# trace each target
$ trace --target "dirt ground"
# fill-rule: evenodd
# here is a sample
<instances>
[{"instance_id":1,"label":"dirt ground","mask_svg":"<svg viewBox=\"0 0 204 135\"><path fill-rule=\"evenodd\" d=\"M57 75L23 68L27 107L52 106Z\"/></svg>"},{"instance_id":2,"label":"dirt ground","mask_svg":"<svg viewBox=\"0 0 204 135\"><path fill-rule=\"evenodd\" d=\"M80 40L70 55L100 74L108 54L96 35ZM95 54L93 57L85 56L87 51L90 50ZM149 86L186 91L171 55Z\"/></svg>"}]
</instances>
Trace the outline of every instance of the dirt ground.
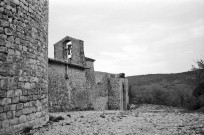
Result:
<instances>
[{"instance_id":1,"label":"dirt ground","mask_svg":"<svg viewBox=\"0 0 204 135\"><path fill-rule=\"evenodd\" d=\"M55 116L61 116L65 119L58 122L51 122L44 126L40 128L29 131L34 135L189 135L193 135L197 134L200 135L204 135L204 114L200 113L190 113L184 112L180 109L170 107L155 105L142 105L132 110L126 111L83 111L77 112L55 113L50 113L50 115Z\"/></svg>"}]
</instances>

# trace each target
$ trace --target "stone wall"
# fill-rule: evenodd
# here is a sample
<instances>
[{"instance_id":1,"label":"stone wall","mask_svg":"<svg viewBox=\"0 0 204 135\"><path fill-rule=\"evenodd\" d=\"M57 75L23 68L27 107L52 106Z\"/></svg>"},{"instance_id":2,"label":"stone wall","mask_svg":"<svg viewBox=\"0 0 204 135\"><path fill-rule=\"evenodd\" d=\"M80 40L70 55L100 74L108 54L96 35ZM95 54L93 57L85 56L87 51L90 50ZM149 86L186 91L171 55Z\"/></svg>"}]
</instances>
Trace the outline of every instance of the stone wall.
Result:
<instances>
[{"instance_id":1,"label":"stone wall","mask_svg":"<svg viewBox=\"0 0 204 135\"><path fill-rule=\"evenodd\" d=\"M72 57L69 61L69 63L77 64L83 66L85 66L86 65L84 51L84 47L83 42L84 41L80 40L70 37L66 36L66 37L54 44L54 58L60 60L66 60L68 59L67 56L66 52L67 54L65 47L67 42L68 43L70 40L72 43L72 47L71 51L72 53Z\"/></svg>"},{"instance_id":2,"label":"stone wall","mask_svg":"<svg viewBox=\"0 0 204 135\"><path fill-rule=\"evenodd\" d=\"M65 103L69 103L69 90L71 89L68 89L67 84L65 77L65 66L64 64L56 63L51 63L53 64L49 64L48 78L49 82L48 86L49 94L48 92L49 102L49 112L66 111L64 110L70 109L70 106L67 104Z\"/></svg>"},{"instance_id":3,"label":"stone wall","mask_svg":"<svg viewBox=\"0 0 204 135\"><path fill-rule=\"evenodd\" d=\"M86 57L86 73L87 83L91 83L89 84L94 85L95 83L95 76L94 65L94 61L96 60L91 59Z\"/></svg>"},{"instance_id":4,"label":"stone wall","mask_svg":"<svg viewBox=\"0 0 204 135\"><path fill-rule=\"evenodd\" d=\"M56 112L74 110L86 107L91 102L90 99L90 89L87 88L86 71L84 67L78 66L78 67L68 63L50 59L49 62L49 86L49 111L54 112ZM68 64L68 75L66 79L66 70Z\"/></svg>"},{"instance_id":5,"label":"stone wall","mask_svg":"<svg viewBox=\"0 0 204 135\"><path fill-rule=\"evenodd\" d=\"M25 0L1 0L0 3L0 134L5 134L9 132L15 132L21 129L25 126L31 125L31 126L43 124L47 119L46 112L47 114L47 102L48 98L47 91L48 84L47 80L47 70L48 64L47 60L48 34L48 0L40 0L35 1Z\"/></svg>"},{"instance_id":6,"label":"stone wall","mask_svg":"<svg viewBox=\"0 0 204 135\"><path fill-rule=\"evenodd\" d=\"M114 110L120 109L121 110L126 110L127 108L128 102L129 104L128 91L128 80L124 78L110 78L110 82L111 88L109 91L109 101L108 103L109 109Z\"/></svg>"},{"instance_id":7,"label":"stone wall","mask_svg":"<svg viewBox=\"0 0 204 135\"><path fill-rule=\"evenodd\" d=\"M95 111L96 110L107 110L105 109L114 110L118 109L123 110L123 109L125 110L127 109L127 105L129 101L128 94L128 81L126 78L122 78L121 79L120 74L112 74L104 72L95 72L96 85L95 85L94 89L93 94L95 98L93 103Z\"/></svg>"},{"instance_id":8,"label":"stone wall","mask_svg":"<svg viewBox=\"0 0 204 135\"><path fill-rule=\"evenodd\" d=\"M85 69L81 69L72 67L69 67L68 73L69 77L69 84L70 84L72 89L71 94L71 100L72 108L84 108L90 103L89 99L90 93L89 89L87 89L86 78L86 71Z\"/></svg>"},{"instance_id":9,"label":"stone wall","mask_svg":"<svg viewBox=\"0 0 204 135\"><path fill-rule=\"evenodd\" d=\"M110 74L102 72L95 72L95 76L96 84L94 85L93 94L93 106L95 110L107 110L108 108L108 97L109 91L111 87L110 86L110 82L109 77L110 79Z\"/></svg>"},{"instance_id":10,"label":"stone wall","mask_svg":"<svg viewBox=\"0 0 204 135\"><path fill-rule=\"evenodd\" d=\"M65 111L81 109L89 107L93 107L96 110L119 109L125 109L127 101L126 100L126 96L122 93L126 93L126 86L125 81L124 74L113 74L102 72L94 72L94 59L89 58L84 56L84 47L83 42L84 41L67 36L58 42L54 44L54 59L49 59L49 110L54 112L59 111ZM72 53L71 58L69 57Z\"/></svg>"}]
</instances>

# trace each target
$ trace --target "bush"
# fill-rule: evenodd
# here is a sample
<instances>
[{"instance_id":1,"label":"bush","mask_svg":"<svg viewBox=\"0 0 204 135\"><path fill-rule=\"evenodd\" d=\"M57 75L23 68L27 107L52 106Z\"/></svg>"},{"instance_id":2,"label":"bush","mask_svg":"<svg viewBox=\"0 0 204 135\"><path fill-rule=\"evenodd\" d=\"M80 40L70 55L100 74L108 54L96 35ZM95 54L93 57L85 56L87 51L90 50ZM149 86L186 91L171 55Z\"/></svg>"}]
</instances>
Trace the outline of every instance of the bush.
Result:
<instances>
[{"instance_id":1,"label":"bush","mask_svg":"<svg viewBox=\"0 0 204 135\"><path fill-rule=\"evenodd\" d=\"M166 90L158 89L153 89L152 93L153 95L153 103L156 104L165 105L166 104L167 96L168 96L167 92L164 91Z\"/></svg>"},{"instance_id":2,"label":"bush","mask_svg":"<svg viewBox=\"0 0 204 135\"><path fill-rule=\"evenodd\" d=\"M135 104L140 104L144 103L149 104L157 104L170 106L181 107L186 107L186 106L191 99L193 89L192 86L188 85L173 85L173 87L172 89L172 85L168 84L169 86L170 87L165 87L166 85L163 86L162 84L155 83L149 85L134 87L138 89L132 90L131 91L130 103ZM194 104L196 104L195 102Z\"/></svg>"},{"instance_id":3,"label":"bush","mask_svg":"<svg viewBox=\"0 0 204 135\"><path fill-rule=\"evenodd\" d=\"M193 97L190 97L187 101L186 108L190 110L196 110L200 108L200 106L201 108L200 103L197 97L191 96Z\"/></svg>"},{"instance_id":4,"label":"bush","mask_svg":"<svg viewBox=\"0 0 204 135\"><path fill-rule=\"evenodd\" d=\"M198 85L193 92L193 96L198 97L204 94L204 83L202 83L198 84Z\"/></svg>"}]
</instances>

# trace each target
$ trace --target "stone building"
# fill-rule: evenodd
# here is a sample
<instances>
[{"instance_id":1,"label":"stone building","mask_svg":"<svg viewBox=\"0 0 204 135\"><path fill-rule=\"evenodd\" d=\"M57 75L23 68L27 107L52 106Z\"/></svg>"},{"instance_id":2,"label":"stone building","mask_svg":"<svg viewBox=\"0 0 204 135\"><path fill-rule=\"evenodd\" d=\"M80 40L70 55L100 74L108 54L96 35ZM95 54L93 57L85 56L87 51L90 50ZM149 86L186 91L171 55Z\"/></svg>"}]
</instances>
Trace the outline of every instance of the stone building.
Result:
<instances>
[{"instance_id":1,"label":"stone building","mask_svg":"<svg viewBox=\"0 0 204 135\"><path fill-rule=\"evenodd\" d=\"M95 72L94 69L94 59L89 58L84 55L83 41L75 39L70 37L66 37L54 45L55 49L55 59L48 58L48 0L1 0L0 3L0 135L9 134L13 134L27 126L40 126L48 121L48 117L47 113L49 108L50 111L66 111L79 108L83 108L89 106L93 107L97 110L102 109L125 109L128 101L127 90L127 79L118 77L119 75Z\"/></svg>"},{"instance_id":2,"label":"stone building","mask_svg":"<svg viewBox=\"0 0 204 135\"><path fill-rule=\"evenodd\" d=\"M48 48L48 0L42 0L38 1L32 0L1 0L0 3L0 135L8 134L16 131L21 129L26 126L31 126L44 124L47 120L48 100L48 81L47 77L48 73L47 71L48 67Z\"/></svg>"},{"instance_id":3,"label":"stone building","mask_svg":"<svg viewBox=\"0 0 204 135\"><path fill-rule=\"evenodd\" d=\"M49 99L49 111L53 112L60 111L67 111L71 110L84 109L90 107L96 110L115 109L126 109L128 102L128 81L124 77L120 77L120 74L113 74L101 72L94 72L94 61L96 60L86 57L85 58L84 50L84 46L83 41L73 38L67 36L55 44L54 45L54 59L49 58L48 62L49 68L49 73L48 78L49 82L48 87L49 91L48 95Z\"/></svg>"}]
</instances>

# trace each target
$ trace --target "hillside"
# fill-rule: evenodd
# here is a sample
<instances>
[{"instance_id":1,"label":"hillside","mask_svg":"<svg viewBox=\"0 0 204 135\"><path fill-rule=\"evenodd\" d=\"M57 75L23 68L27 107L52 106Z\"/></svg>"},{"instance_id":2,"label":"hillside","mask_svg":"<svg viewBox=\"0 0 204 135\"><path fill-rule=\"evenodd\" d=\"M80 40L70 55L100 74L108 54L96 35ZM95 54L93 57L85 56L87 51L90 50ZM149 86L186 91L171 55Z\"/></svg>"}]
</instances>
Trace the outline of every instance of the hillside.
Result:
<instances>
[{"instance_id":1,"label":"hillside","mask_svg":"<svg viewBox=\"0 0 204 135\"><path fill-rule=\"evenodd\" d=\"M187 72L178 73L170 74L150 74L146 75L130 76L127 77L129 82L129 89L130 103L145 103L162 104L176 106L182 106L189 98L192 94L192 92L195 87L195 78L194 74L196 74L192 71Z\"/></svg>"},{"instance_id":2,"label":"hillside","mask_svg":"<svg viewBox=\"0 0 204 135\"><path fill-rule=\"evenodd\" d=\"M194 73L193 71L189 71L189 72L176 73L168 74L151 74L143 75L133 76L129 76L127 77L130 85L138 85L136 86L146 85L154 83L162 82L166 81L167 82L176 84L181 83L190 84L194 83L195 79Z\"/></svg>"}]
</instances>

